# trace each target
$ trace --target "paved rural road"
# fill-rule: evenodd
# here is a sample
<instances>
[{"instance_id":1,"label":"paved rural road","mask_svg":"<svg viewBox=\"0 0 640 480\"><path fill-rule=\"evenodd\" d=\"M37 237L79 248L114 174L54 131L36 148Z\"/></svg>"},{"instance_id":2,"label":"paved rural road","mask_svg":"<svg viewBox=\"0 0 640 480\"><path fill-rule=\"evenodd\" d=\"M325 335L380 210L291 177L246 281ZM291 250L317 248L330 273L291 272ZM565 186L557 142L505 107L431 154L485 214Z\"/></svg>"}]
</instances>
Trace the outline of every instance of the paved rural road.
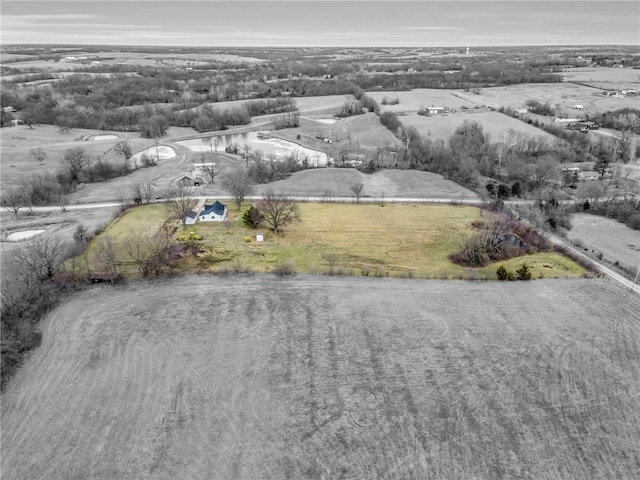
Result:
<instances>
[{"instance_id":1,"label":"paved rural road","mask_svg":"<svg viewBox=\"0 0 640 480\"><path fill-rule=\"evenodd\" d=\"M601 273L620 283L627 288L634 291L640 295L640 285L636 285L636 282L630 280L606 266L601 262L590 257L585 254L580 250L561 238L551 234L548 234L548 238L554 243L563 247L570 251L578 257L591 263Z\"/></svg>"},{"instance_id":2,"label":"paved rural road","mask_svg":"<svg viewBox=\"0 0 640 480\"><path fill-rule=\"evenodd\" d=\"M577 256L593 264L596 269L629 289L640 294L640 286L606 266L601 262L586 255L569 243L559 237L549 234L549 238L552 242L562 246ZM482 200L476 199L427 198L393 197L384 199L384 203L423 203L446 204L451 203L455 204L476 205L482 204ZM354 203L355 199L351 197L299 196L288 196L293 200L297 201L345 203ZM120 202L95 203L73 204L66 207L67 211L72 211L102 208L114 208L122 206ZM47 206L31 208L33 212L45 212L58 211L61 207ZM533 200L506 201L505 205L530 204L535 202ZM368 197L359 199L361 203L379 203L381 199ZM260 200L262 196L248 196L245 200ZM199 200L211 199L211 195L193 197ZM216 196L218 198L231 200L233 197ZM168 201L163 199L156 202L161 203Z\"/></svg>"}]
</instances>

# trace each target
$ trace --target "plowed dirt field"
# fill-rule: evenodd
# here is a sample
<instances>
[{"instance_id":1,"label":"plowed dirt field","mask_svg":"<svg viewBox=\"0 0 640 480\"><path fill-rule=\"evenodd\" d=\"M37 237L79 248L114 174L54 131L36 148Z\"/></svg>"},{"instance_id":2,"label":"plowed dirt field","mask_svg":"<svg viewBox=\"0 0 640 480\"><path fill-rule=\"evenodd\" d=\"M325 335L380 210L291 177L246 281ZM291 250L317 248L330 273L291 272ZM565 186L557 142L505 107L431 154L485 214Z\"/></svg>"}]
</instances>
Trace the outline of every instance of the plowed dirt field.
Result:
<instances>
[{"instance_id":1,"label":"plowed dirt field","mask_svg":"<svg viewBox=\"0 0 640 480\"><path fill-rule=\"evenodd\" d=\"M43 342L9 385L2 398L2 477L8 479L362 479L366 478L439 479L636 479L640 474L640 305L637 297L605 279L488 283L307 276L285 277L254 275L225 277L197 276L90 289L75 296L43 321Z\"/></svg>"}]
</instances>

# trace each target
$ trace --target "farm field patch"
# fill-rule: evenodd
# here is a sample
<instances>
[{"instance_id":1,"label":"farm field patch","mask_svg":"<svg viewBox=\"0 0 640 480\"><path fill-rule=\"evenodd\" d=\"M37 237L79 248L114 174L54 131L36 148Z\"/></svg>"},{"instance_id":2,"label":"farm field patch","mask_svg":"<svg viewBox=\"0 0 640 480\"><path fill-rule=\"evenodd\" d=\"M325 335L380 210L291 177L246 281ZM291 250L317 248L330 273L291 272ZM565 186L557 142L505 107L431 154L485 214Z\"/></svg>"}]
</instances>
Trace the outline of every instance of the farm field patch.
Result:
<instances>
[{"instance_id":1,"label":"farm field patch","mask_svg":"<svg viewBox=\"0 0 640 480\"><path fill-rule=\"evenodd\" d=\"M427 278L452 278L495 279L496 264L477 269L461 267L452 263L448 256L459 249L463 238L472 233L471 223L481 218L479 208L446 205L360 204L299 203L302 221L287 226L285 235L275 235L264 229L253 230L242 226L240 218L243 210L230 209L228 226L214 222L200 222L185 229L204 237L199 243L200 252L196 257L186 256L178 265L178 271L237 271L270 272L282 264L291 263L295 272ZM125 246L135 232L147 232L156 230L162 225L168 213L163 205L150 205L132 209L112 223L90 246L88 252L89 264L93 271L100 271L100 264L94 253L104 237L110 236L118 247L118 260L121 272L136 275L135 266L128 262ZM520 257L502 263L513 270L524 261L531 265L534 278L549 277L578 277L585 274L584 269L567 258L554 252ZM264 234L265 242L255 242L256 231ZM253 239L249 242L245 241L247 236Z\"/></svg>"},{"instance_id":2,"label":"farm field patch","mask_svg":"<svg viewBox=\"0 0 640 480\"><path fill-rule=\"evenodd\" d=\"M134 282L114 288L96 287L77 295L50 314L42 324L43 340L3 393L2 452L4 477L36 480L53 478L136 479L203 478L221 479L326 478L540 478L570 480L589 478L637 479L640 432L640 342L638 298L606 279L492 283L302 276L287 278L268 276L189 276L151 282Z\"/></svg>"},{"instance_id":3,"label":"farm field patch","mask_svg":"<svg viewBox=\"0 0 640 480\"><path fill-rule=\"evenodd\" d=\"M334 196L355 198L350 188L355 182L364 184L363 197L382 199L382 197L429 198L444 198L453 200L479 198L476 193L442 177L441 175L424 171L392 170L380 170L368 175L352 168L325 168L305 170L296 172L286 179L263 185L255 185L256 193L263 193L269 190L299 196Z\"/></svg>"},{"instance_id":4,"label":"farm field patch","mask_svg":"<svg viewBox=\"0 0 640 480\"><path fill-rule=\"evenodd\" d=\"M367 95L373 98L379 104L382 111L391 111L397 113L416 113L422 107L446 107L458 109L464 107L469 108L473 108L475 104L456 95L458 91L446 89L424 89L415 89L408 91L377 91L367 92ZM382 101L385 97L390 100L398 99L400 103L393 105L383 105Z\"/></svg>"},{"instance_id":5,"label":"farm field patch","mask_svg":"<svg viewBox=\"0 0 640 480\"><path fill-rule=\"evenodd\" d=\"M567 235L570 240L588 250L594 250L594 255L602 252L604 260L610 263L619 262L621 266L634 273L640 266L640 233L613 219L587 214L572 214L572 228Z\"/></svg>"},{"instance_id":6,"label":"farm field patch","mask_svg":"<svg viewBox=\"0 0 640 480\"><path fill-rule=\"evenodd\" d=\"M401 122L406 126L413 126L426 138L435 141L440 140L447 142L457 129L464 121L475 122L481 125L484 133L489 135L489 142L498 142L501 136L511 130L523 133L532 137L542 137L552 140L556 137L540 129L519 120L498 112L479 110L473 110L467 113L457 112L452 114L434 115L427 117L415 114L400 117Z\"/></svg>"},{"instance_id":7,"label":"farm field patch","mask_svg":"<svg viewBox=\"0 0 640 480\"><path fill-rule=\"evenodd\" d=\"M21 181L43 173L54 173L59 170L66 150L79 147L86 151L88 155L94 158L101 157L113 162L123 162L122 156L113 149L114 145L121 140L126 140L130 145L134 153L154 145L154 140L140 138L138 133L79 129L73 129L68 132L60 132L57 127L50 125L40 125L33 128L27 126L9 127L0 129L0 150L1 182L3 188L19 185ZM43 149L47 156L42 164L33 159L30 154L31 150L38 147ZM109 136L105 139L92 140L96 136Z\"/></svg>"},{"instance_id":8,"label":"farm field patch","mask_svg":"<svg viewBox=\"0 0 640 480\"><path fill-rule=\"evenodd\" d=\"M596 114L611 110L626 108L633 108L636 104L635 97L623 98L604 96L599 89L571 83L545 83L543 84L526 84L498 87L482 88L479 94L464 92L456 93L463 98L479 105L484 105L494 108L498 108L502 106L509 106L515 109L520 108L526 108L526 100L535 100L541 103L547 103L553 108L559 106L562 114L570 118L585 114ZM581 110L575 109L574 105L581 105L585 108Z\"/></svg>"},{"instance_id":9,"label":"farm field patch","mask_svg":"<svg viewBox=\"0 0 640 480\"><path fill-rule=\"evenodd\" d=\"M632 88L637 89L640 87L640 80L637 69L627 68L601 67L576 67L578 68L565 69L561 74L566 81L572 81L588 84L598 88L612 90Z\"/></svg>"},{"instance_id":10,"label":"farm field patch","mask_svg":"<svg viewBox=\"0 0 640 480\"><path fill-rule=\"evenodd\" d=\"M340 150L360 152L364 150L371 152L381 148L394 148L400 146L400 142L395 135L381 124L377 116L373 113L364 114L340 119L333 123L326 123L302 119L299 127L273 131L270 135L302 144L309 148L328 152L337 157ZM326 137L331 143L323 142Z\"/></svg>"}]
</instances>

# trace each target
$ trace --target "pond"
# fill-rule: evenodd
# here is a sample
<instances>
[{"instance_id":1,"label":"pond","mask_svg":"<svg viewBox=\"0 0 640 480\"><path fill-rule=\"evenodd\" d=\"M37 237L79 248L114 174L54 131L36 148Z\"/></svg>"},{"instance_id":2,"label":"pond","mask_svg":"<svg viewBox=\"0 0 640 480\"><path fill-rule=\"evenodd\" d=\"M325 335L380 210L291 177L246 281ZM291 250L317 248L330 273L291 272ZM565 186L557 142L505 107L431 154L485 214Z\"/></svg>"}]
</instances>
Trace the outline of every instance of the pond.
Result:
<instances>
[{"instance_id":1,"label":"pond","mask_svg":"<svg viewBox=\"0 0 640 480\"><path fill-rule=\"evenodd\" d=\"M224 152L227 146L231 144L236 144L239 146L248 145L254 150L261 150L265 155L272 154L279 156L285 156L293 153L297 154L299 158L307 157L309 165L316 167L326 166L329 157L326 153L304 147L295 143L277 138L271 138L262 132L249 132L240 134L218 135L188 140L180 141L176 143L189 149L195 152L213 151Z\"/></svg>"},{"instance_id":2,"label":"pond","mask_svg":"<svg viewBox=\"0 0 640 480\"><path fill-rule=\"evenodd\" d=\"M19 231L11 233L6 236L6 240L11 241L19 241L34 237L35 236L46 231L47 230L25 230L23 231Z\"/></svg>"},{"instance_id":3,"label":"pond","mask_svg":"<svg viewBox=\"0 0 640 480\"><path fill-rule=\"evenodd\" d=\"M93 135L90 139L96 141L111 140L115 140L119 138L117 135L109 134L103 134L99 135Z\"/></svg>"}]
</instances>

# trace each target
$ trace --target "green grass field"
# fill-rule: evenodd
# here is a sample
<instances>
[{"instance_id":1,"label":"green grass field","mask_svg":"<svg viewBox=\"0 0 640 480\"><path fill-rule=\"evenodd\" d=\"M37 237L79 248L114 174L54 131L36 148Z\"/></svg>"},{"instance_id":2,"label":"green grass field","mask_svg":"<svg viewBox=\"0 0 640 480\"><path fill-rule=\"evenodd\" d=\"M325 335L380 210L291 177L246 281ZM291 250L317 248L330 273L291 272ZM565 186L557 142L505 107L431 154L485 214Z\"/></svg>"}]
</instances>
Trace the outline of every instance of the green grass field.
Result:
<instances>
[{"instance_id":1,"label":"green grass field","mask_svg":"<svg viewBox=\"0 0 640 480\"><path fill-rule=\"evenodd\" d=\"M296 273L326 273L344 275L455 279L495 279L496 264L475 270L452 264L448 256L459 248L463 238L472 232L471 223L480 218L481 212L477 207L442 205L377 204L359 204L300 203L301 221L286 227L284 235L275 235L263 228L255 230L241 226L240 214L234 207L230 210L229 223L200 223L186 227L186 231L193 231L204 238L199 243L202 252L194 257L186 257L179 260L178 270L183 272L198 271L224 272L235 271L270 272L284 264L290 264ZM166 206L156 204L132 209L109 226L90 246L87 252L89 263L95 270L101 268L95 259L95 246L107 234L121 247L133 231L142 232L160 228L167 215ZM525 261L533 267L533 278L579 277L585 274L585 270L569 259L555 253L542 253L509 260L503 264L512 271ZM118 248L118 255L123 273L134 274L134 269L128 262L124 249ZM256 242L256 232L265 234L265 242ZM180 227L177 234L185 231Z\"/></svg>"}]
</instances>

